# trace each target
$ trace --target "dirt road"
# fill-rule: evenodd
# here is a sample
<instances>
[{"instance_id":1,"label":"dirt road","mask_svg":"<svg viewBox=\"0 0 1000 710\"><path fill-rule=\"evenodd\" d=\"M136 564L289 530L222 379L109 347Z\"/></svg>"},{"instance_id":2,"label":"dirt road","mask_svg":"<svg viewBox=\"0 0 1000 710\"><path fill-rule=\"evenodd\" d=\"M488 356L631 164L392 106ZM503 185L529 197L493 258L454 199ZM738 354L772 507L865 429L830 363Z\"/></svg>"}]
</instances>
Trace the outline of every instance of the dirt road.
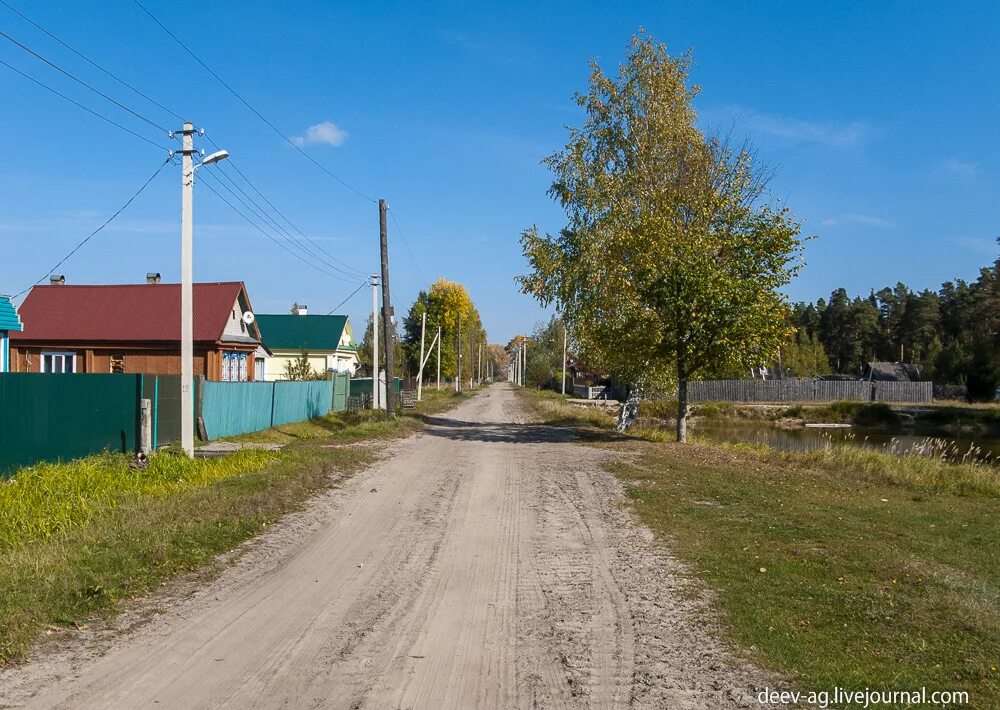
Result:
<instances>
[{"instance_id":1,"label":"dirt road","mask_svg":"<svg viewBox=\"0 0 1000 710\"><path fill-rule=\"evenodd\" d=\"M0 704L76 708L582 708L710 708L755 706L753 685L767 683L759 673L733 662L713 635L676 562L657 549L623 509L620 485L599 465L607 453L580 444L565 430L529 423L512 390L497 386L438 419L424 432L392 447L381 463L357 475L257 541L219 578L101 650L55 657L0 676Z\"/></svg>"}]
</instances>

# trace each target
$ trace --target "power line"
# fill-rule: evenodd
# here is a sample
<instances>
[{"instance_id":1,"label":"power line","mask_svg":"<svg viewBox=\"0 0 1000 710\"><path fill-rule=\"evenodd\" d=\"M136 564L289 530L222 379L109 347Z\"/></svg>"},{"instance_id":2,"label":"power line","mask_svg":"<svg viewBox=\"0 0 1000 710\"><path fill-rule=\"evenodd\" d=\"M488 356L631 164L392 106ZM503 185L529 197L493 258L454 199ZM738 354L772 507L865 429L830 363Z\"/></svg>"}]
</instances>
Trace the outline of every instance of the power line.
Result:
<instances>
[{"instance_id":1,"label":"power line","mask_svg":"<svg viewBox=\"0 0 1000 710\"><path fill-rule=\"evenodd\" d=\"M50 274L55 273L57 269L71 257L92 238L104 229L126 209L146 188L159 174L166 165L171 161L168 157L156 170L128 200L113 214L102 224L79 243L67 254L54 265L49 271L30 286L21 291L14 296L14 299L22 295L41 282Z\"/></svg>"},{"instance_id":2,"label":"power line","mask_svg":"<svg viewBox=\"0 0 1000 710\"><path fill-rule=\"evenodd\" d=\"M355 291L354 291L342 301L325 314L328 316L333 314L337 310L347 303L350 299L365 287L369 285L367 281L363 281Z\"/></svg>"},{"instance_id":3,"label":"power line","mask_svg":"<svg viewBox=\"0 0 1000 710\"><path fill-rule=\"evenodd\" d=\"M281 232L277 230L268 222L266 215L262 216L260 207L255 203L249 202L238 194L216 174L212 173L212 179L218 181L218 186L226 190L235 200L243 205L253 216L262 221L265 227L276 234L278 238L282 238ZM301 251L303 255L325 267L332 267L304 248L302 244L287 235L284 239ZM352 281L357 276L342 272L336 275L323 269L323 273L342 280L350 279ZM313 263L312 260L306 263Z\"/></svg>"},{"instance_id":4,"label":"power line","mask_svg":"<svg viewBox=\"0 0 1000 710\"><path fill-rule=\"evenodd\" d=\"M137 95L181 121L185 120L179 114L152 98L73 47L38 23L4 0L0 0L1 4L19 16L34 27L108 76Z\"/></svg>"},{"instance_id":5,"label":"power line","mask_svg":"<svg viewBox=\"0 0 1000 710\"><path fill-rule=\"evenodd\" d=\"M414 265L417 269L422 281L427 282L427 280L408 243L403 232L400 227L394 215L394 211L391 207L389 210L389 214L397 231L402 239L405 247Z\"/></svg>"},{"instance_id":6,"label":"power line","mask_svg":"<svg viewBox=\"0 0 1000 710\"><path fill-rule=\"evenodd\" d=\"M270 201L230 158L225 164L220 164L220 168L227 164L238 174L263 201L297 233L303 238L307 240L328 258L338 263L347 269L356 272L360 275L367 276L365 272L350 265L328 252L320 245L299 228L280 210ZM210 136L205 136L210 144L218 150L220 148Z\"/></svg>"},{"instance_id":7,"label":"power line","mask_svg":"<svg viewBox=\"0 0 1000 710\"><path fill-rule=\"evenodd\" d=\"M326 260L319 254L309 249L295 238L291 233L266 212L253 197L247 194L220 165L216 178L224 178L228 185L220 179L220 182L230 194L263 221L266 225L277 233L283 236L310 257L317 260L324 265L352 279L361 275L361 272L354 274ZM241 194L234 193L233 188Z\"/></svg>"},{"instance_id":8,"label":"power line","mask_svg":"<svg viewBox=\"0 0 1000 710\"><path fill-rule=\"evenodd\" d=\"M133 0L133 2L188 54L266 125L286 142L331 178L361 197L375 204L375 199L362 192L335 174L313 158L288 136L256 109L201 59L146 8L140 0Z\"/></svg>"},{"instance_id":9,"label":"power line","mask_svg":"<svg viewBox=\"0 0 1000 710\"><path fill-rule=\"evenodd\" d=\"M71 103L94 116L151 145L166 152L167 148L126 127L119 123L82 104L53 88L0 59L0 64L56 95Z\"/></svg>"},{"instance_id":10,"label":"power line","mask_svg":"<svg viewBox=\"0 0 1000 710\"><path fill-rule=\"evenodd\" d=\"M170 133L169 129L164 127L111 97L63 68L54 62L4 32L0 29L0 36L58 71L86 88L151 126L165 133Z\"/></svg>"},{"instance_id":11,"label":"power line","mask_svg":"<svg viewBox=\"0 0 1000 710\"><path fill-rule=\"evenodd\" d=\"M343 277L332 273L320 267L316 263L305 258L298 252L294 251L277 239L269 232L262 228L258 223L254 221L216 190L208 181L204 180L208 176L202 175L203 182L206 188L210 190L217 197L258 231L281 248L296 258L309 266L326 275L338 280L343 280ZM225 186L220 180L219 185Z\"/></svg>"}]
</instances>

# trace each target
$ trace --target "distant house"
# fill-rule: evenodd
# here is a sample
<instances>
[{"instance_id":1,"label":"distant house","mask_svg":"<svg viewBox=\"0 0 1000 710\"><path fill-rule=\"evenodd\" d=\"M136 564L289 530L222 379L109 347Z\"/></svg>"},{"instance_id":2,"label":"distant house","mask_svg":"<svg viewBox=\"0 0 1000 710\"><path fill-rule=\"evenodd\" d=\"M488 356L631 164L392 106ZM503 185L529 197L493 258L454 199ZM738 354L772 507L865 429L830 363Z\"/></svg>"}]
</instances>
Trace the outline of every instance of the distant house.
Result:
<instances>
[{"instance_id":1,"label":"distant house","mask_svg":"<svg viewBox=\"0 0 1000 710\"><path fill-rule=\"evenodd\" d=\"M864 366L862 376L864 380L899 382L915 382L920 380L920 373L919 368L916 364L893 362L867 362Z\"/></svg>"},{"instance_id":2,"label":"distant house","mask_svg":"<svg viewBox=\"0 0 1000 710\"><path fill-rule=\"evenodd\" d=\"M10 367L9 332L18 332L22 330L22 325L19 317L8 296L0 296L0 373L9 371Z\"/></svg>"},{"instance_id":3,"label":"distant house","mask_svg":"<svg viewBox=\"0 0 1000 710\"><path fill-rule=\"evenodd\" d=\"M271 355L258 364L264 365L264 379L270 381L286 379L286 366L306 353L313 371L318 373L339 372L355 373L358 365L358 354L348 317L344 315L308 315L303 307L298 307L298 314L261 314L256 317L263 342Z\"/></svg>"},{"instance_id":4,"label":"distant house","mask_svg":"<svg viewBox=\"0 0 1000 710\"><path fill-rule=\"evenodd\" d=\"M179 284L160 284L157 275L151 275L145 284L101 285L46 285L34 287L21 306L20 313L25 325L21 332L11 333L10 352L11 370L19 372L180 374L181 293ZM262 345L251 307L243 282L195 283L193 289L194 374L218 381L245 381L254 379L255 354Z\"/></svg>"}]
</instances>

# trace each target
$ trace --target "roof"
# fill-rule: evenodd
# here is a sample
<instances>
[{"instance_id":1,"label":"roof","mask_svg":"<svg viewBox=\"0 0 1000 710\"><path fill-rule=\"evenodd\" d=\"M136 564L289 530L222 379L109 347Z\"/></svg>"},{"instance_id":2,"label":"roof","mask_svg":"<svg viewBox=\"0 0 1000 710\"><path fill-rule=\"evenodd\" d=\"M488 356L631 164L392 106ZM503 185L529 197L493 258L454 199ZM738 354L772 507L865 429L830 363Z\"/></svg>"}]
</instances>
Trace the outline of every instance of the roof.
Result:
<instances>
[{"instance_id":1,"label":"roof","mask_svg":"<svg viewBox=\"0 0 1000 710\"><path fill-rule=\"evenodd\" d=\"M181 303L180 284L125 284L121 285L35 285L18 310L26 326L21 333L11 335L11 341L112 342L180 342ZM194 341L218 342L222 338L234 304L241 294L249 309L249 302L242 282L194 283Z\"/></svg>"},{"instance_id":2,"label":"roof","mask_svg":"<svg viewBox=\"0 0 1000 710\"><path fill-rule=\"evenodd\" d=\"M348 319L347 315L311 315L261 314L256 317L262 340L273 351L278 350L333 351L337 350Z\"/></svg>"},{"instance_id":3,"label":"roof","mask_svg":"<svg viewBox=\"0 0 1000 710\"><path fill-rule=\"evenodd\" d=\"M9 297L4 296L0 296L0 331L18 331L22 330L22 325L17 313L10 301Z\"/></svg>"},{"instance_id":4,"label":"roof","mask_svg":"<svg viewBox=\"0 0 1000 710\"><path fill-rule=\"evenodd\" d=\"M865 366L865 370L864 374L866 378L877 381L896 381L900 382L919 381L919 368L914 364L894 362L868 362Z\"/></svg>"}]
</instances>

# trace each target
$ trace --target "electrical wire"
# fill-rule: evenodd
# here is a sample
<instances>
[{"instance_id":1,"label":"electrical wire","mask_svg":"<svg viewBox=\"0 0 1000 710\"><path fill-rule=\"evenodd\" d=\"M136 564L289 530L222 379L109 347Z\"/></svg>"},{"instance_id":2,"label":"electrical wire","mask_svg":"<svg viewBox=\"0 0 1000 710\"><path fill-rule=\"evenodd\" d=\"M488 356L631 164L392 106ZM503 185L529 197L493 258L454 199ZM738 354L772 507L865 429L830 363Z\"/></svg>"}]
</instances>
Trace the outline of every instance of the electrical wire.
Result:
<instances>
[{"instance_id":1,"label":"electrical wire","mask_svg":"<svg viewBox=\"0 0 1000 710\"><path fill-rule=\"evenodd\" d=\"M254 221L216 190L209 181L205 180L206 175L201 175L203 184L217 197L258 231L281 248L296 258L309 266L326 275L338 280L343 280L343 277L325 270L314 262L303 257L300 253L293 250L280 241ZM220 180L219 184L223 185Z\"/></svg>"},{"instance_id":2,"label":"electrical wire","mask_svg":"<svg viewBox=\"0 0 1000 710\"><path fill-rule=\"evenodd\" d=\"M300 229L264 195L231 158L219 166L223 168L227 165L232 168L269 207L297 233L312 244L327 257L345 268L362 276L367 276L365 272L350 265L328 252ZM211 136L206 135L207 140L217 150L221 149Z\"/></svg>"},{"instance_id":3,"label":"electrical wire","mask_svg":"<svg viewBox=\"0 0 1000 710\"><path fill-rule=\"evenodd\" d=\"M404 245L409 255L411 260L419 273L422 281L427 282L427 280L408 243L404 234L397 220L394 215L394 210L390 208L388 211L390 216L397 231L402 239Z\"/></svg>"},{"instance_id":4,"label":"electrical wire","mask_svg":"<svg viewBox=\"0 0 1000 710\"><path fill-rule=\"evenodd\" d=\"M56 95L73 104L84 111L157 148L164 151L168 151L168 148L159 144L88 107L78 102L64 94L2 60L0 60L0 64Z\"/></svg>"},{"instance_id":5,"label":"electrical wire","mask_svg":"<svg viewBox=\"0 0 1000 710\"><path fill-rule=\"evenodd\" d=\"M86 82L6 33L0 30L0 36L81 85L132 115L164 133L170 133L170 130L125 105Z\"/></svg>"},{"instance_id":6,"label":"electrical wire","mask_svg":"<svg viewBox=\"0 0 1000 710\"><path fill-rule=\"evenodd\" d=\"M265 217L261 216L259 206L249 203L224 182L217 173L211 173L212 179L218 181L217 186L222 188L256 218L262 222L269 232L274 232L278 238L282 238L281 233L270 224ZM301 243L289 237L284 237L285 240L298 249L306 258L314 260L308 263L318 262L321 267L331 267L326 262L316 258L314 254L306 250ZM322 268L324 273L334 278L353 281L357 276L347 273L334 274ZM255 223L259 231L261 225ZM298 257L300 252L294 252Z\"/></svg>"},{"instance_id":7,"label":"electrical wire","mask_svg":"<svg viewBox=\"0 0 1000 710\"><path fill-rule=\"evenodd\" d=\"M63 40L29 17L5 0L0 0L0 5L4 6L40 31L108 76L137 95L183 122L184 118L171 109L144 93L134 86L122 79Z\"/></svg>"},{"instance_id":8,"label":"electrical wire","mask_svg":"<svg viewBox=\"0 0 1000 710\"><path fill-rule=\"evenodd\" d=\"M49 275L55 273L57 269L78 251L96 235L103 230L127 208L153 181L170 161L168 157L156 170L126 202L102 224L79 243L52 267L48 271L48 272L32 284L15 295L13 298L17 298L26 293L32 288L40 283Z\"/></svg>"},{"instance_id":9,"label":"electrical wire","mask_svg":"<svg viewBox=\"0 0 1000 710\"><path fill-rule=\"evenodd\" d=\"M366 286L369 285L367 281L363 281L355 291L354 291L342 301L325 314L325 315L329 316L334 314L334 312L346 304L349 300Z\"/></svg>"},{"instance_id":10,"label":"electrical wire","mask_svg":"<svg viewBox=\"0 0 1000 710\"><path fill-rule=\"evenodd\" d=\"M146 8L140 0L132 1L189 55L259 119L286 142L332 179L361 197L375 204L376 200L358 189L328 169L303 150L300 146L256 109L219 75L213 70L183 42Z\"/></svg>"},{"instance_id":11,"label":"electrical wire","mask_svg":"<svg viewBox=\"0 0 1000 710\"><path fill-rule=\"evenodd\" d=\"M361 276L361 271L356 274L348 271L328 261L299 241L285 228L264 210L255 199L246 193L223 168L220 163L219 170L214 174L218 178L225 178L219 181L230 194L258 217L270 228L292 243L310 257L351 279ZM240 193L238 196L234 190ZM228 180L228 185L224 182Z\"/></svg>"}]
</instances>

